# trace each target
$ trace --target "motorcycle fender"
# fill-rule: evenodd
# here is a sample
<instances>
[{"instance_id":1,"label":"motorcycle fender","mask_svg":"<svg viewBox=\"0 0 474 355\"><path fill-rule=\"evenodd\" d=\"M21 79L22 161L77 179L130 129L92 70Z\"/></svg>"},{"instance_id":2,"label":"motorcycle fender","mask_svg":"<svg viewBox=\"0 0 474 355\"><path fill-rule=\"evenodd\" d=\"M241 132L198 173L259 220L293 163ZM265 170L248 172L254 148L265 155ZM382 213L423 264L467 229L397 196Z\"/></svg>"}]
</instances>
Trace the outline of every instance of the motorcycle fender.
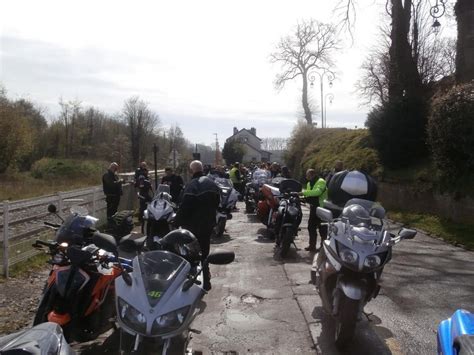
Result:
<instances>
[{"instance_id":1,"label":"motorcycle fender","mask_svg":"<svg viewBox=\"0 0 474 355\"><path fill-rule=\"evenodd\" d=\"M340 278L337 283L336 288L342 291L345 296L353 300L361 300L365 298L366 290L366 286L364 282L360 280L351 280Z\"/></svg>"}]
</instances>

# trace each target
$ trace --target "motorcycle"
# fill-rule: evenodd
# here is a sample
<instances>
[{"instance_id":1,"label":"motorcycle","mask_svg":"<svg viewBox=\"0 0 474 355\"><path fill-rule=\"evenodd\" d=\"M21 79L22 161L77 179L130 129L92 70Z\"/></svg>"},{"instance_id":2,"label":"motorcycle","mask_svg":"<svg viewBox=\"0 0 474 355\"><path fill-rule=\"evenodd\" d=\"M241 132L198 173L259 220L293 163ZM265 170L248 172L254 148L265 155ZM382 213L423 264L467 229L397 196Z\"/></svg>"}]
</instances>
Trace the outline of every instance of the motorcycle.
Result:
<instances>
[{"instance_id":1,"label":"motorcycle","mask_svg":"<svg viewBox=\"0 0 474 355\"><path fill-rule=\"evenodd\" d=\"M120 330L120 352L151 353L148 347L154 347L153 353L160 352L165 355L171 350L175 353L185 353L189 339L190 325L199 312L198 303L206 292L199 286L202 282L198 279L202 270L199 243L195 237L188 231L185 236L177 231L173 231L158 242L162 250L155 250L139 254L133 260L133 269L131 273L125 272L115 280L116 294L117 320ZM234 252L217 251L212 253L206 258L205 263L222 265L231 263L235 257ZM116 247L111 243L106 241L100 246L107 250L116 253Z\"/></svg>"},{"instance_id":2,"label":"motorcycle","mask_svg":"<svg viewBox=\"0 0 474 355\"><path fill-rule=\"evenodd\" d=\"M299 226L301 222L302 218L301 204L299 196L302 186L298 181L291 179L288 179L281 181L279 189L280 193L279 205L277 211L276 226L277 234L275 240L280 256L285 257L288 252L290 247L294 242L295 237L298 233Z\"/></svg>"},{"instance_id":3,"label":"motorcycle","mask_svg":"<svg viewBox=\"0 0 474 355\"><path fill-rule=\"evenodd\" d=\"M235 207L238 200L239 193L233 187L232 183L230 179L222 178L215 176L208 176L212 178L219 188L220 190L220 200L216 215L216 224L212 235L218 238L222 237L225 230L227 220L232 219L232 212Z\"/></svg>"},{"instance_id":4,"label":"motorcycle","mask_svg":"<svg viewBox=\"0 0 474 355\"><path fill-rule=\"evenodd\" d=\"M439 324L437 333L438 355L474 355L474 313L459 308L451 317L443 321Z\"/></svg>"},{"instance_id":5,"label":"motorcycle","mask_svg":"<svg viewBox=\"0 0 474 355\"><path fill-rule=\"evenodd\" d=\"M166 191L166 187L169 192L169 185L160 185L152 201L148 204L147 208L144 212L143 218L146 224L146 228L145 228L147 239L147 246L150 250L153 249L156 242L170 232L173 228L173 224L176 214L176 207L171 200L171 195Z\"/></svg>"},{"instance_id":6,"label":"motorcycle","mask_svg":"<svg viewBox=\"0 0 474 355\"><path fill-rule=\"evenodd\" d=\"M260 194L259 198L260 200L257 205L257 216L260 220L267 228L267 231L271 233L269 234L273 237L279 234L277 219L278 215L278 209L280 201L281 196L281 192L279 188L281 181L285 180L284 178L279 177L273 178L269 184L263 184L260 190Z\"/></svg>"},{"instance_id":7,"label":"motorcycle","mask_svg":"<svg viewBox=\"0 0 474 355\"><path fill-rule=\"evenodd\" d=\"M61 327L54 323L49 322L40 324L32 328L22 330L18 332L4 336L0 338L0 354L11 354L34 355L38 354L59 355L74 355L76 354L67 343L62 331Z\"/></svg>"},{"instance_id":8,"label":"motorcycle","mask_svg":"<svg viewBox=\"0 0 474 355\"><path fill-rule=\"evenodd\" d=\"M33 246L39 249L47 247L51 256L50 264L52 268L48 278L35 316L33 324L36 325L47 321L56 323L62 327L67 339L82 341L93 339L105 331L110 324L109 319L114 316L114 281L122 272L123 268L121 263L117 263L117 258L94 245L95 236L99 233L93 227L97 219L73 211L70 216L65 219L62 225L45 222L47 226L57 230L55 241L47 241L37 240ZM55 208L52 204L49 208L51 213ZM127 242L128 237L122 239ZM115 241L115 237L109 236L111 238Z\"/></svg>"},{"instance_id":9,"label":"motorcycle","mask_svg":"<svg viewBox=\"0 0 474 355\"><path fill-rule=\"evenodd\" d=\"M325 208L317 207L317 216L329 224L328 232L328 239L324 241L321 251L314 257L311 275L311 280L316 286L325 310L335 318L335 343L338 348L344 348L352 338L354 333L357 321L361 319L364 307L370 300L376 298L380 289L380 278L384 267L391 259L393 246L402 240L415 238L416 230L402 228L396 236L389 232L383 220L385 216L385 211L382 206L371 201L359 199L351 199L345 205L340 218L334 219L331 211Z\"/></svg>"},{"instance_id":10,"label":"motorcycle","mask_svg":"<svg viewBox=\"0 0 474 355\"><path fill-rule=\"evenodd\" d=\"M244 200L246 208L246 213L254 213L256 209L259 200L259 196L260 190L263 185L269 181L269 172L265 170L259 169L250 174L252 175L247 179L251 182L246 183L245 187L244 196Z\"/></svg>"}]
</instances>

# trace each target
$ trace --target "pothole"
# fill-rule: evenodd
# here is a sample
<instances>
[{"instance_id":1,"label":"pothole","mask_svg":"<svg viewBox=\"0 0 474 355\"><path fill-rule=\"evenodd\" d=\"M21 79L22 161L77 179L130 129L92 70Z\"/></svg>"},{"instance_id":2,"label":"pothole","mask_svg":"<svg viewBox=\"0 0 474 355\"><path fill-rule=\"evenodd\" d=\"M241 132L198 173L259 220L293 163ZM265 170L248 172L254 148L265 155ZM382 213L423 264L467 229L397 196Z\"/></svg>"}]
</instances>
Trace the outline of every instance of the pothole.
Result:
<instances>
[{"instance_id":1,"label":"pothole","mask_svg":"<svg viewBox=\"0 0 474 355\"><path fill-rule=\"evenodd\" d=\"M246 294L245 294L240 297L242 302L246 304L255 304L259 303L264 300L264 298L253 294L248 293Z\"/></svg>"}]
</instances>

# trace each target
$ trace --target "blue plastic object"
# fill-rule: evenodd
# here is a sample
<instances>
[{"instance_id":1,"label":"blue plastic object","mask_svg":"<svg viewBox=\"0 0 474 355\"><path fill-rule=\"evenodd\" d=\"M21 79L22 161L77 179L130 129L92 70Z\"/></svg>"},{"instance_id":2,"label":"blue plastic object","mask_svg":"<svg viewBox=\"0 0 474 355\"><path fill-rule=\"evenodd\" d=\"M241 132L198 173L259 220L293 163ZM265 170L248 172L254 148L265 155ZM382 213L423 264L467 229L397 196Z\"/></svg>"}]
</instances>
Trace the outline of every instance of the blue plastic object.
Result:
<instances>
[{"instance_id":1,"label":"blue plastic object","mask_svg":"<svg viewBox=\"0 0 474 355\"><path fill-rule=\"evenodd\" d=\"M460 351L459 346L459 340L462 335L471 335L474 342L474 314L460 308L459 310L455 311L451 317L443 321L439 324L437 336L438 344L438 355L445 355L472 354L467 348L467 352Z\"/></svg>"}]
</instances>

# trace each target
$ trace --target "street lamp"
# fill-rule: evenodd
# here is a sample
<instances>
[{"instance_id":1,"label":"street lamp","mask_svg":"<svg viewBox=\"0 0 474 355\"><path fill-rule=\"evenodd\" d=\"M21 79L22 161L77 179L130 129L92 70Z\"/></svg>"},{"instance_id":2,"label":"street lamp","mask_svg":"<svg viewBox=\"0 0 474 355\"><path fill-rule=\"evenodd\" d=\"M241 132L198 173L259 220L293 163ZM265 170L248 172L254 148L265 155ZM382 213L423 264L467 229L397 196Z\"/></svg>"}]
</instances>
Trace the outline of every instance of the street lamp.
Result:
<instances>
[{"instance_id":1,"label":"street lamp","mask_svg":"<svg viewBox=\"0 0 474 355\"><path fill-rule=\"evenodd\" d=\"M325 128L324 94L324 77L326 76L327 79L329 83L330 88L332 87L332 83L335 78L335 74L331 70L324 68L322 72L314 71L310 72L309 75L310 86L312 87L314 86L314 82L316 79L316 75L319 77L320 81L321 103L321 128Z\"/></svg>"},{"instance_id":2,"label":"street lamp","mask_svg":"<svg viewBox=\"0 0 474 355\"><path fill-rule=\"evenodd\" d=\"M324 110L324 126L327 127L327 101L329 97L329 103L332 104L334 98L334 94L330 93L329 93L325 95ZM332 87L332 85L330 82L330 87Z\"/></svg>"},{"instance_id":3,"label":"street lamp","mask_svg":"<svg viewBox=\"0 0 474 355\"><path fill-rule=\"evenodd\" d=\"M434 30L435 34L439 34L441 23L437 20L445 14L446 8L446 4L447 0L436 0L436 2L430 9L430 14L434 19L434 21L432 26Z\"/></svg>"}]
</instances>

